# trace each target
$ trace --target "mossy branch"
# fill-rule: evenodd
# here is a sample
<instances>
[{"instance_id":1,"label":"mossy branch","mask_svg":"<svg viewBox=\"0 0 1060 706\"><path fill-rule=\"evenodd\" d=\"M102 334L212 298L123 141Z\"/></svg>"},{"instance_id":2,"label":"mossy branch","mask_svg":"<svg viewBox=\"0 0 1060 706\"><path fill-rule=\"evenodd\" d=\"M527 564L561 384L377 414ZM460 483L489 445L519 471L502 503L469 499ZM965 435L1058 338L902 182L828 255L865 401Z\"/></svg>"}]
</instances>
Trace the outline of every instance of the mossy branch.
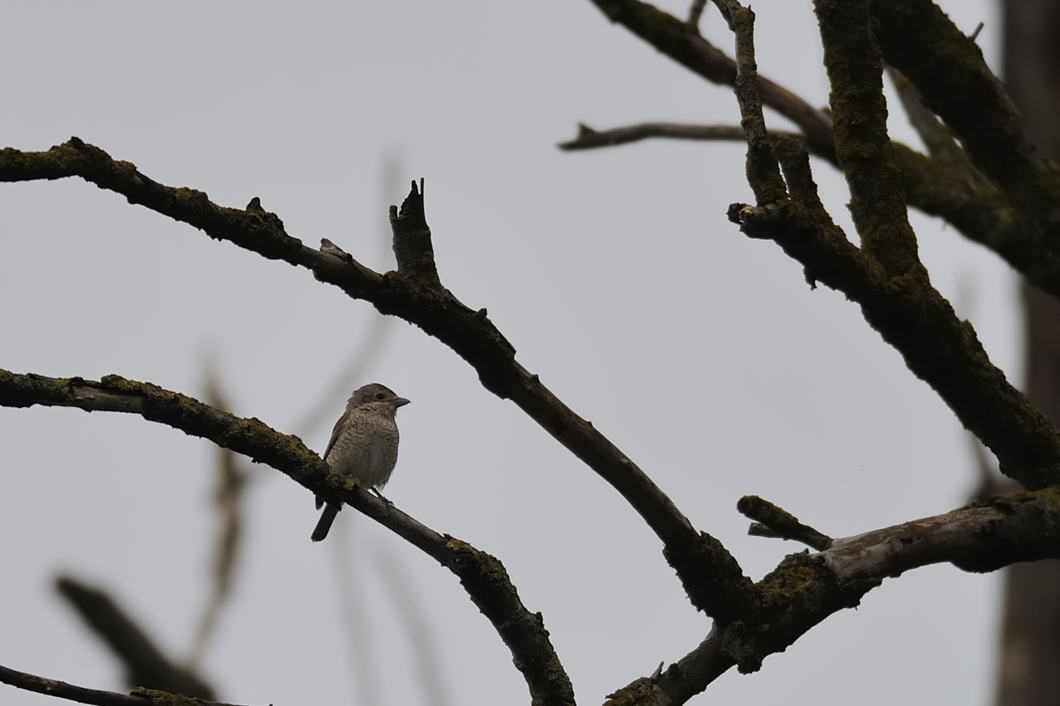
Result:
<instances>
[{"instance_id":1,"label":"mossy branch","mask_svg":"<svg viewBox=\"0 0 1060 706\"><path fill-rule=\"evenodd\" d=\"M314 493L333 501L342 500L411 543L453 572L511 651L516 665L523 674L535 705L574 704L573 689L550 641L541 616L527 610L499 560L456 538L438 533L396 508L393 504L355 486L345 489L321 458L304 446L299 438L277 432L259 420L236 417L184 395L151 384L109 375L96 382L77 378L53 378L0 370L0 406L25 407L36 405L76 407L88 411L128 412L202 438L275 468Z\"/></svg>"}]
</instances>

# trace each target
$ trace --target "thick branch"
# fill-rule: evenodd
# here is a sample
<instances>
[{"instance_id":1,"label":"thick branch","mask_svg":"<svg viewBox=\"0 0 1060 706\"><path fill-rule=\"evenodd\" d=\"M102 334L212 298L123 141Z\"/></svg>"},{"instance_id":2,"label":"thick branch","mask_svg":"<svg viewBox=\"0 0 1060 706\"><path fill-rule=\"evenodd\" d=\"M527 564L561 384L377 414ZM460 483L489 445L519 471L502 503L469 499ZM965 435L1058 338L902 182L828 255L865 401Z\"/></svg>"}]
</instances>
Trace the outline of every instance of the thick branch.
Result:
<instances>
[{"instance_id":1,"label":"thick branch","mask_svg":"<svg viewBox=\"0 0 1060 706\"><path fill-rule=\"evenodd\" d=\"M961 140L977 168L1005 191L1035 234L1043 239L1041 246L1053 258L1057 257L1058 241L1054 224L1060 219L1060 172L1024 138L1022 121L1000 81L991 72L974 40L962 33L933 1L927 0L873 0L870 7L878 23L880 41L887 63L900 71L915 84L927 106L949 124Z\"/></svg>"},{"instance_id":2,"label":"thick branch","mask_svg":"<svg viewBox=\"0 0 1060 706\"><path fill-rule=\"evenodd\" d=\"M948 301L930 286L908 286L907 282L892 282L877 264L848 242L838 228L812 212L789 203L758 209L735 203L729 211L747 235L774 240L791 256L804 265L808 278L839 290L861 306L865 320L902 354L910 370L933 387L967 427L997 455L1003 472L1031 488L1060 483L1060 435L990 361L969 323L958 319Z\"/></svg>"},{"instance_id":3,"label":"thick branch","mask_svg":"<svg viewBox=\"0 0 1060 706\"><path fill-rule=\"evenodd\" d=\"M687 702L735 664L743 671L755 671L767 655L782 651L818 623L837 611L857 605L861 597L881 582L915 568L938 563L952 563L966 571L991 571L1012 563L1060 557L1060 491L1055 488L1004 497L935 516L836 540L823 553L791 555L757 585L764 598L762 610L744 623L717 627L690 653L655 676L639 679L612 695L609 705L670 706Z\"/></svg>"},{"instance_id":4,"label":"thick branch","mask_svg":"<svg viewBox=\"0 0 1060 706\"><path fill-rule=\"evenodd\" d=\"M908 222L905 200L899 172L895 165L886 126L887 112L883 93L881 52L873 31L867 0L814 0L824 49L824 60L831 86L830 101L833 117L837 158L851 192L851 213L862 242L862 250L881 264L888 277L910 275L926 281L926 275L918 259L915 236Z\"/></svg>"},{"instance_id":5,"label":"thick branch","mask_svg":"<svg viewBox=\"0 0 1060 706\"><path fill-rule=\"evenodd\" d=\"M226 240L271 259L278 259L309 269L318 280L335 285L351 297L372 302L380 312L404 318L450 346L477 371L483 385L499 397L512 400L549 433L620 492L665 544L664 554L677 573L694 606L719 619L731 619L754 604L749 582L734 559L714 537L697 532L664 492L650 478L589 422L576 414L515 360L515 350L487 317L485 308L475 312L443 288L424 286L421 280L403 273L377 274L334 247L315 251L287 233L277 215L256 209L242 210L217 206L201 191L163 186L142 174L131 163L112 160L104 151L74 138L45 152L22 152L8 148L0 151L0 181L19 181L77 176L125 196L128 200L204 230L210 237Z\"/></svg>"},{"instance_id":6,"label":"thick branch","mask_svg":"<svg viewBox=\"0 0 1060 706\"><path fill-rule=\"evenodd\" d=\"M234 706L234 705L148 689L134 689L130 695L87 688L22 672L0 665L0 681L20 689L81 703L99 706L149 706L153 704L160 706Z\"/></svg>"},{"instance_id":7,"label":"thick branch","mask_svg":"<svg viewBox=\"0 0 1060 706\"><path fill-rule=\"evenodd\" d=\"M279 470L314 493L332 501L346 502L424 551L456 575L475 604L490 621L512 653L515 664L523 674L535 705L574 704L571 684L551 644L540 615L526 610L500 561L458 539L435 532L387 502L355 486L339 488L326 463L295 437L278 433L259 420L235 417L179 393L112 375L95 382L76 378L59 379L0 370L0 406L25 407L36 405L76 407L88 411L129 412L203 438Z\"/></svg>"}]
</instances>

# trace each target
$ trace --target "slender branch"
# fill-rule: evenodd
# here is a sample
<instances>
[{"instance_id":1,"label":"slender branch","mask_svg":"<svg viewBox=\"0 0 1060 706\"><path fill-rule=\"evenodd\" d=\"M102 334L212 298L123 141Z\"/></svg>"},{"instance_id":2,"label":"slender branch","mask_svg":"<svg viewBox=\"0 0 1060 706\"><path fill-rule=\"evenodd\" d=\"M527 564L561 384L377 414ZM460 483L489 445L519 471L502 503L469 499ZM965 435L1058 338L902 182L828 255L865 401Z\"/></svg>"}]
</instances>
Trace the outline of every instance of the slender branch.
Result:
<instances>
[{"instance_id":1,"label":"slender branch","mask_svg":"<svg viewBox=\"0 0 1060 706\"><path fill-rule=\"evenodd\" d=\"M1054 488L998 498L938 515L835 540L828 549L820 553L791 555L757 585L762 594L769 597L760 612L743 623L716 627L699 646L655 676L637 680L613 694L609 705L668 706L685 703L734 665L746 672L756 670L766 656L784 650L804 633L835 612L857 605L861 597L890 577L930 564L951 563L966 571L991 571L1016 562L1060 558L1060 513L1054 512L1060 499L1060 490Z\"/></svg>"},{"instance_id":2,"label":"slender branch","mask_svg":"<svg viewBox=\"0 0 1060 706\"><path fill-rule=\"evenodd\" d=\"M181 394L152 385L109 375L96 382L75 378L59 379L0 370L0 406L25 407L35 405L76 407L88 411L128 412L206 439L279 470L314 493L332 502L344 501L425 552L456 575L474 603L490 621L512 653L517 668L522 672L535 704L574 704L571 684L551 644L540 614L531 613L524 607L500 560L460 540L434 531L393 506L351 482L350 487L339 487L342 480L329 473L327 464L295 437L278 433L259 420L235 417Z\"/></svg>"},{"instance_id":3,"label":"slender branch","mask_svg":"<svg viewBox=\"0 0 1060 706\"><path fill-rule=\"evenodd\" d=\"M824 48L824 61L831 86L830 103L832 108L837 158L851 192L851 213L862 243L862 251L879 262L888 276L911 276L920 281L926 281L927 275L917 256L916 238L909 224L900 174L894 163L886 125L887 113L882 84L882 55L873 30L867 0L815 0L814 4Z\"/></svg>"},{"instance_id":4,"label":"slender branch","mask_svg":"<svg viewBox=\"0 0 1060 706\"><path fill-rule=\"evenodd\" d=\"M1030 282L1060 298L1060 245L1042 241L1034 229L1024 229L1023 216L997 188L971 180L966 172L934 161L902 145L894 144L894 154L909 204L928 214L945 219L967 237L995 251ZM687 23L639 0L591 0L613 22L620 23L652 47L714 84L734 85L737 63L697 34ZM806 137L810 153L834 162L834 139L830 118L788 90L760 76L761 93L764 104L795 122ZM894 30L881 39L886 62L907 71L897 54L903 50L907 29L914 26L925 40L919 51L939 51L933 30L899 18L892 25ZM951 83L947 78L945 59L932 60L929 68L917 55L908 62L920 67L948 91L963 90L971 101L977 101L969 79ZM889 2L874 2L872 9L876 16L903 11ZM963 105L953 110L973 123L982 109ZM984 145L992 133L990 126L981 125ZM968 53L981 64L981 55ZM1053 200L1052 196L1027 205ZM986 81L973 72L974 81ZM1021 211L1029 212L1026 204Z\"/></svg>"},{"instance_id":5,"label":"slender branch","mask_svg":"<svg viewBox=\"0 0 1060 706\"><path fill-rule=\"evenodd\" d=\"M736 141L744 141L743 127L732 125L705 125L657 122L646 122L604 130L596 130L582 123L578 123L578 135L573 139L556 145L564 151L576 151L625 144L651 138L663 138L711 141L715 140Z\"/></svg>"},{"instance_id":6,"label":"slender branch","mask_svg":"<svg viewBox=\"0 0 1060 706\"><path fill-rule=\"evenodd\" d=\"M735 36L737 68L735 91L741 113L741 125L744 129L747 146L746 168L747 180L753 191L759 206L776 202L787 197L787 191L774 150L766 130L754 51L754 12L734 0L714 0Z\"/></svg>"},{"instance_id":7,"label":"slender branch","mask_svg":"<svg viewBox=\"0 0 1060 706\"><path fill-rule=\"evenodd\" d=\"M891 68L888 73L909 122L920 138L931 157L941 162L957 166L967 171L970 175L974 174L974 169L968 156L956 141L951 130L940 121L937 116L925 107L915 86L903 74Z\"/></svg>"},{"instance_id":8,"label":"slender branch","mask_svg":"<svg viewBox=\"0 0 1060 706\"><path fill-rule=\"evenodd\" d=\"M87 688L22 672L0 665L0 682L25 690L72 701L99 706L149 706L153 704L160 706L235 706L230 704L183 696L162 691L147 689L134 689L130 695Z\"/></svg>"},{"instance_id":9,"label":"slender branch","mask_svg":"<svg viewBox=\"0 0 1060 706\"><path fill-rule=\"evenodd\" d=\"M425 286L420 278L400 272L382 275L365 267L331 243L315 251L287 233L277 215L257 209L244 210L221 207L211 202L204 193L185 188L169 188L150 179L129 163L116 161L100 149L74 138L45 152L22 152L8 148L0 151L0 181L19 181L77 176L126 197L130 201L206 231L209 236L227 241L271 259L278 259L310 270L318 280L337 286L350 297L371 302L380 312L404 318L450 346L478 372L481 384L499 397L512 400L529 416L621 493L664 543L664 555L678 575L693 605L715 618L729 620L754 607L751 583L729 552L712 536L697 531L670 499L638 466L590 423L568 407L515 359L515 350L488 318L485 309L471 310L444 288Z\"/></svg>"},{"instance_id":10,"label":"slender branch","mask_svg":"<svg viewBox=\"0 0 1060 706\"><path fill-rule=\"evenodd\" d=\"M618 23L662 53L693 72L714 83L734 86L737 74L737 63L701 36L697 29L685 22L641 0L591 0L610 21ZM833 140L830 119L822 112L783 87L764 77L759 78L762 102L796 124L816 150L831 152Z\"/></svg>"}]
</instances>

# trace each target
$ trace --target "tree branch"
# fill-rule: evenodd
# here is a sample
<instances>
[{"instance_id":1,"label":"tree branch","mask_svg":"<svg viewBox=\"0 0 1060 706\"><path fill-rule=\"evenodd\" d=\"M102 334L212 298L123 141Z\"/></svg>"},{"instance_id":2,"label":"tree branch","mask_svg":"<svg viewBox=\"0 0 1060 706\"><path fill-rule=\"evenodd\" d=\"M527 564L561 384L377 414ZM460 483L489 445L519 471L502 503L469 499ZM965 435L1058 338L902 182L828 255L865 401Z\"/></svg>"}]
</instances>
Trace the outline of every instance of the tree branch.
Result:
<instances>
[{"instance_id":1,"label":"tree branch","mask_svg":"<svg viewBox=\"0 0 1060 706\"><path fill-rule=\"evenodd\" d=\"M343 480L329 473L327 464L295 437L278 433L259 420L234 417L182 394L110 374L97 382L74 378L59 379L0 370L0 406L25 407L35 405L76 407L88 411L106 411L132 413L210 441L279 470L304 487L332 502L345 502L413 544L455 574L474 603L489 620L512 653L516 667L522 672L535 705L575 704L570 682L549 640L541 615L529 612L522 603L500 560L454 537L438 533L350 481L349 487L342 486Z\"/></svg>"},{"instance_id":2,"label":"tree branch","mask_svg":"<svg viewBox=\"0 0 1060 706\"><path fill-rule=\"evenodd\" d=\"M200 228L213 238L225 240L264 256L307 268L319 280L339 287L350 297L371 302L380 312L404 318L451 347L477 371L484 387L503 399L511 399L529 416L621 493L664 543L664 555L678 575L693 605L715 618L728 621L754 606L752 584L722 544L706 533L697 532L671 499L635 464L588 421L578 416L515 359L515 349L488 319L485 308L474 312L442 287L424 286L423 279L400 272L379 274L362 265L333 245L315 251L287 233L277 215L255 208L243 210L217 206L201 191L163 186L142 174L131 163L115 161L101 149L74 138L45 152L22 152L9 148L0 151L0 181L19 181L77 176L174 219Z\"/></svg>"},{"instance_id":3,"label":"tree branch","mask_svg":"<svg viewBox=\"0 0 1060 706\"><path fill-rule=\"evenodd\" d=\"M893 150L908 203L925 213L945 219L967 237L993 250L1032 283L1060 298L1060 246L1042 240L1033 228L1024 229L1023 216L999 190L970 178L967 172L928 158L903 145L895 144ZM735 85L736 62L701 37L683 21L639 0L591 0L611 21L619 23L660 52L714 84ZM834 138L830 118L785 88L760 77L761 94L764 104L795 122L806 137L809 152L835 163ZM903 28L917 24L912 20L895 22L891 42L885 35L881 42L886 62L900 68L905 64L891 55L902 50L906 35ZM888 1L873 3L873 14L905 12ZM923 70L932 73L936 80L945 73L945 60L939 59ZM962 105L954 110L973 122L981 109ZM920 51L931 51L935 30L924 30L922 35L926 44ZM966 81L963 88L972 102L976 100ZM921 60L913 56L909 63L923 67ZM978 48L971 42L977 61L981 62ZM983 129L984 140L989 139L990 129ZM947 85L946 90L957 90L956 85ZM678 137L672 131L666 137Z\"/></svg>"},{"instance_id":4,"label":"tree branch","mask_svg":"<svg viewBox=\"0 0 1060 706\"><path fill-rule=\"evenodd\" d=\"M857 605L860 598L887 578L896 577L909 570L937 563L952 563L965 571L988 572L1016 562L1060 558L1060 490L1053 488L997 498L940 515L917 520L834 541L828 549L815 554L792 554L757 585L765 599L762 610L744 623L716 627L698 647L653 677L641 678L611 695L608 706L672 706L685 703L734 665L744 672L756 670L766 656L784 650L804 633L836 611Z\"/></svg>"},{"instance_id":5,"label":"tree branch","mask_svg":"<svg viewBox=\"0 0 1060 706\"><path fill-rule=\"evenodd\" d=\"M804 265L809 280L823 282L859 304L867 322L901 353L911 371L930 385L953 410L963 424L987 445L999 459L1001 471L1032 489L1060 482L1060 435L991 362L969 323L958 319L948 301L931 286L896 286L876 263L847 241L842 232L823 215L792 203L757 209L743 204L732 204L729 215L749 236L774 240L789 255Z\"/></svg>"},{"instance_id":6,"label":"tree branch","mask_svg":"<svg viewBox=\"0 0 1060 706\"><path fill-rule=\"evenodd\" d=\"M918 258L915 236L908 222L905 200L898 171L894 164L886 127L887 111L883 93L882 75L883 67L881 51L873 31L867 0L815 0L814 4L824 48L824 61L831 86L830 101L832 109L837 159L851 192L851 213L862 244L862 251L877 261L889 277L907 276L926 283L927 275Z\"/></svg>"},{"instance_id":7,"label":"tree branch","mask_svg":"<svg viewBox=\"0 0 1060 706\"><path fill-rule=\"evenodd\" d=\"M139 688L132 691L130 695L87 688L22 672L0 665L0 682L25 690L81 703L99 706L149 706L153 704L160 706L233 706L235 705L179 695L157 690Z\"/></svg>"},{"instance_id":8,"label":"tree branch","mask_svg":"<svg viewBox=\"0 0 1060 706\"><path fill-rule=\"evenodd\" d=\"M620 24L662 53L688 69L714 83L735 86L737 72L737 63L701 36L695 27L645 2L638 0L591 0L610 21ZM833 140L830 120L826 115L783 87L764 77L759 79L761 98L765 104L796 124L816 151L831 152Z\"/></svg>"},{"instance_id":9,"label":"tree branch","mask_svg":"<svg viewBox=\"0 0 1060 706\"><path fill-rule=\"evenodd\" d=\"M1053 224L1060 220L1060 172L1024 138L1022 120L1001 83L990 70L974 40L963 34L931 0L872 0L871 10L878 23L879 38L886 61L900 71L915 85L927 106L949 124L960 138L976 167L1007 193L1032 232L1046 240L1040 246L1052 258L1056 258L1060 249Z\"/></svg>"}]
</instances>

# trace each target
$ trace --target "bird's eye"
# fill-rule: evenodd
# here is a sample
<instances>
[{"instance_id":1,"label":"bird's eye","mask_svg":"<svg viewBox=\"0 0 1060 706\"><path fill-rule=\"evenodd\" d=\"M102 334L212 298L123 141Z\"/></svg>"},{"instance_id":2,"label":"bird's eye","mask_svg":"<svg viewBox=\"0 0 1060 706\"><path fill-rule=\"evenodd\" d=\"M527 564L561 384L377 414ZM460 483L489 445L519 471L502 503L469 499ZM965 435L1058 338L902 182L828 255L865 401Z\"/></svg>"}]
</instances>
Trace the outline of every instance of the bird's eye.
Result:
<instances>
[{"instance_id":1,"label":"bird's eye","mask_svg":"<svg viewBox=\"0 0 1060 706\"><path fill-rule=\"evenodd\" d=\"M376 400L383 400L385 396L384 393L379 392L379 393L374 394L376 395L374 396Z\"/></svg>"}]
</instances>

